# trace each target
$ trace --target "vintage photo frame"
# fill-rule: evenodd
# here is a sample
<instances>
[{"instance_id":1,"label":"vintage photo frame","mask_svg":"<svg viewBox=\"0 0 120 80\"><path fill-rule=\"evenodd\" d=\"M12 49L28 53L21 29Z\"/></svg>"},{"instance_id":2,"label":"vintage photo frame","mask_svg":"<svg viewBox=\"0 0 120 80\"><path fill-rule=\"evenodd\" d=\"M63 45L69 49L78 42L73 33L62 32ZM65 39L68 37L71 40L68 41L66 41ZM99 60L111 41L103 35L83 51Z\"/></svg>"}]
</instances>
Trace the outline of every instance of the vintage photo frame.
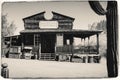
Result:
<instances>
[{"instance_id":1,"label":"vintage photo frame","mask_svg":"<svg viewBox=\"0 0 120 80\"><path fill-rule=\"evenodd\" d=\"M1 14L1 67L2 65L1 72L1 76L5 78L9 78L36 79L64 79L62 78L68 79L91 78L96 78L117 77L118 75L118 18L118 10L117 1L80 1L34 1L22 2L24 1L18 2L3 2L1 6L2 7ZM19 36L15 34L20 33ZM94 34L94 38L91 38ZM83 70L88 70L87 72ZM47 12L49 13L47 16ZM79 43L79 45L75 44ZM79 68L81 69L76 69Z\"/></svg>"}]
</instances>

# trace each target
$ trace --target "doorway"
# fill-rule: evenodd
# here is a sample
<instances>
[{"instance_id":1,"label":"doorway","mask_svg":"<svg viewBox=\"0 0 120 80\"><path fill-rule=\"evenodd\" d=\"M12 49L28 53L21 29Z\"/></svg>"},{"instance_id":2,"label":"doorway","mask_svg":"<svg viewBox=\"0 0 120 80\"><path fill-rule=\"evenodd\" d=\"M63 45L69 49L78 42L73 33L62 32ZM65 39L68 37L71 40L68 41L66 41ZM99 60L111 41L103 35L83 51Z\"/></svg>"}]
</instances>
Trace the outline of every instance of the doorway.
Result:
<instances>
[{"instance_id":1,"label":"doorway","mask_svg":"<svg viewBox=\"0 0 120 80\"><path fill-rule=\"evenodd\" d=\"M55 35L53 34L41 34L41 53L55 53Z\"/></svg>"}]
</instances>

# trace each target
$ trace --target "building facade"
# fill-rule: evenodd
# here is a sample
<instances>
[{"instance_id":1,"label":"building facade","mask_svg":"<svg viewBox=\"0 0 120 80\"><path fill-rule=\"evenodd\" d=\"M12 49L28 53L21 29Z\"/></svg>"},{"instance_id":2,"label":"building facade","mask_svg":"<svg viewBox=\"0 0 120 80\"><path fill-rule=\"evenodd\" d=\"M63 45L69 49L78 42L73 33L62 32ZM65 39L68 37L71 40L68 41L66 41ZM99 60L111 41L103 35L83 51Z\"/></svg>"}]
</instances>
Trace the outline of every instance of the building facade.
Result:
<instances>
[{"instance_id":1,"label":"building facade","mask_svg":"<svg viewBox=\"0 0 120 80\"><path fill-rule=\"evenodd\" d=\"M84 40L87 38L88 38L88 42L91 36L96 35L96 39L97 41L95 49L91 49L93 48L88 44L88 46L84 46L83 48L79 49L82 52L77 54L93 54L98 55L99 53L99 33L103 32L102 31L98 31L84 30L78 30L73 29L73 23L75 19L71 17L61 14L54 12L52 12L53 16L52 19L48 20L44 17L45 12L42 12L25 18L23 18L24 26L24 30L21 31L19 36L15 39L21 38L18 40L20 41L16 40L15 41L17 41L19 42L14 43L12 42L15 42L12 39L11 44L12 47L12 43L14 44L20 43L22 55L24 56L25 55L24 50L25 47L32 47L32 52L34 55L36 59L51 60L59 60L59 59L63 60L68 58L69 60L73 58L75 53L74 46L74 37L80 38ZM50 28L51 27L53 28Z\"/></svg>"}]
</instances>

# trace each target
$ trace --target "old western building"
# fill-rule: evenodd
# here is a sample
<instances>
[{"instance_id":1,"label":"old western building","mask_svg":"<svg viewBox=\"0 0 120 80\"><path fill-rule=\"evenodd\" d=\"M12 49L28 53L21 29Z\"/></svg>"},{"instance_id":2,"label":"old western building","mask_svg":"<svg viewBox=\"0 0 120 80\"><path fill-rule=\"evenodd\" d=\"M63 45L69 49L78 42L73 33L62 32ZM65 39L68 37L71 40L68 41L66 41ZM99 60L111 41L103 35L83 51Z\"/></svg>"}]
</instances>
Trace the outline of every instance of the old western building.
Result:
<instances>
[{"instance_id":1,"label":"old western building","mask_svg":"<svg viewBox=\"0 0 120 80\"><path fill-rule=\"evenodd\" d=\"M24 26L24 30L20 32L20 35L8 37L4 38L9 41L10 41L10 47L18 46L19 45L21 49L21 56L23 56L27 53L25 53L25 48L31 47L30 55L31 54L33 54L37 59L52 60L66 59L70 59L74 58L74 55L77 54L88 54L87 57L91 57L90 55L90 54L94 54L96 56L91 56L94 57L99 57L99 33L101 33L101 31L82 30L78 30L73 29L73 23L75 19L71 17L67 16L54 12L52 12L53 16L52 19L48 20L46 20L44 16L45 12L42 12L25 18L23 18ZM79 52L77 53L74 48L74 37L80 38L84 41L87 37L88 39L88 45L86 46L82 46L79 48ZM97 42L95 47L90 46L89 41L89 40L92 35L96 35L96 38ZM81 56L82 59L86 58L86 56ZM53 28L50 28L51 27Z\"/></svg>"}]
</instances>

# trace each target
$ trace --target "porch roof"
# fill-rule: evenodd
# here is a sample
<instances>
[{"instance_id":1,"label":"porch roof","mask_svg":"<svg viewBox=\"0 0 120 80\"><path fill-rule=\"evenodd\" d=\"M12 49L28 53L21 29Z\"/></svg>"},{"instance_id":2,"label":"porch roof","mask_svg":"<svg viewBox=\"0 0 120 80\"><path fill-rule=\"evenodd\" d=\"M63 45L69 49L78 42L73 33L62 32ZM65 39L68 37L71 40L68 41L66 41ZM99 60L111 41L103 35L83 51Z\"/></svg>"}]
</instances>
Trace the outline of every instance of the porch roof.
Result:
<instances>
[{"instance_id":1,"label":"porch roof","mask_svg":"<svg viewBox=\"0 0 120 80\"><path fill-rule=\"evenodd\" d=\"M33 29L31 30L22 30L20 33L22 34L27 33L25 34L30 33L51 33L55 34L58 33L62 33L70 35L76 37L84 38L87 37L97 34L101 33L103 31L99 30L86 30L72 29L70 30L66 29L68 30L54 29Z\"/></svg>"}]
</instances>

